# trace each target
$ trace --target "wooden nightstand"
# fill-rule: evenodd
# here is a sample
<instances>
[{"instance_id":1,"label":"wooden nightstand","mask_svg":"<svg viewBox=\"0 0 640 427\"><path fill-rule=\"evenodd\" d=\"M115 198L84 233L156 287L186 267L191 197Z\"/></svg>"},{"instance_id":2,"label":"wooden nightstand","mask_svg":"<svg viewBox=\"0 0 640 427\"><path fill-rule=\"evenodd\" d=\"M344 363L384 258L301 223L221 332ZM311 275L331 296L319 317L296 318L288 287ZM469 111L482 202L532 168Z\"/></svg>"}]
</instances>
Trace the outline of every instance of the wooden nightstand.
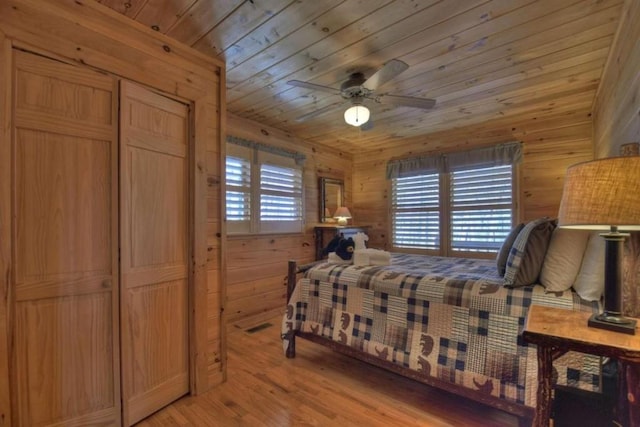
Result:
<instances>
[{"instance_id":1,"label":"wooden nightstand","mask_svg":"<svg viewBox=\"0 0 640 427\"><path fill-rule=\"evenodd\" d=\"M538 371L538 380L537 403L533 426L548 426L551 412L552 378L552 361L569 351L576 351L593 355L612 358L626 363L639 364L640 360L640 331L635 335L629 335L588 327L587 323L590 313L533 305L529 309L523 336L526 341L537 345Z\"/></svg>"},{"instance_id":2,"label":"wooden nightstand","mask_svg":"<svg viewBox=\"0 0 640 427\"><path fill-rule=\"evenodd\" d=\"M322 251L325 247L324 238L325 231L332 231L331 239L337 234L342 234L344 238L353 237L358 232L368 233L367 232L370 226L358 226L352 225L340 226L336 224L322 224L314 227L315 242L316 256L316 260L320 260L323 259Z\"/></svg>"}]
</instances>

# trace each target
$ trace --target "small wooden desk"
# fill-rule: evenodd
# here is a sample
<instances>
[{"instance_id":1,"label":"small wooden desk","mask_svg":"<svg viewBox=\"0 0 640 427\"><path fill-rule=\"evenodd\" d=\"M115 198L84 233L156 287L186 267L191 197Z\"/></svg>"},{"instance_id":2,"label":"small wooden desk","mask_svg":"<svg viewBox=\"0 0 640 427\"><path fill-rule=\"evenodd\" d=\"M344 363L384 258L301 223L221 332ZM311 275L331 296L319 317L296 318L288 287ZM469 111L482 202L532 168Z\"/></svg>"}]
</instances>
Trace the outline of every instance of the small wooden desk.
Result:
<instances>
[{"instance_id":1,"label":"small wooden desk","mask_svg":"<svg viewBox=\"0 0 640 427\"><path fill-rule=\"evenodd\" d=\"M340 233L346 238L355 236L354 235L358 232L366 233L370 226L358 226L352 225L340 226L336 224L323 224L314 227L314 231L316 255L316 260L320 260L323 259L322 251L325 247L324 238L324 233L328 230L333 232L333 235Z\"/></svg>"},{"instance_id":2,"label":"small wooden desk","mask_svg":"<svg viewBox=\"0 0 640 427\"><path fill-rule=\"evenodd\" d=\"M552 361L569 351L576 351L603 357L608 357L630 363L640 363L640 329L635 336L588 327L587 323L590 313L542 306L532 305L529 310L523 336L526 341L537 345L538 377L537 406L533 426L549 426L551 406L552 382Z\"/></svg>"}]
</instances>

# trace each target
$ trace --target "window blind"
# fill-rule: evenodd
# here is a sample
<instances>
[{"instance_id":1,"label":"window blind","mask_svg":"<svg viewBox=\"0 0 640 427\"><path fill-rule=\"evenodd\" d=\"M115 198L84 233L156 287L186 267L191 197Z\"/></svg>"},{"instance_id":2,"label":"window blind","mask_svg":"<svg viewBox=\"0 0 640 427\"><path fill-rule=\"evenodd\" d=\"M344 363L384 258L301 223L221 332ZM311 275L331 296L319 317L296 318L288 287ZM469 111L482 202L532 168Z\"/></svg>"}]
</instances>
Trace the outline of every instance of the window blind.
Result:
<instances>
[{"instance_id":1,"label":"window blind","mask_svg":"<svg viewBox=\"0 0 640 427\"><path fill-rule=\"evenodd\" d=\"M511 165L455 171L451 173L451 250L456 251L479 252L495 252L499 250L502 243L508 234L512 226L512 218L513 202L512 197L513 169Z\"/></svg>"},{"instance_id":2,"label":"window blind","mask_svg":"<svg viewBox=\"0 0 640 427\"><path fill-rule=\"evenodd\" d=\"M394 247L438 250L440 245L440 237L439 210L440 206L439 173L392 179L392 235Z\"/></svg>"},{"instance_id":3,"label":"window blind","mask_svg":"<svg viewBox=\"0 0 640 427\"><path fill-rule=\"evenodd\" d=\"M228 138L226 162L226 212L228 233L297 233L303 231L304 217L303 172L301 164L304 159L304 155L238 138Z\"/></svg>"},{"instance_id":4,"label":"window blind","mask_svg":"<svg viewBox=\"0 0 640 427\"><path fill-rule=\"evenodd\" d=\"M228 221L251 221L251 165L248 160L240 157L226 156L226 215Z\"/></svg>"},{"instance_id":5,"label":"window blind","mask_svg":"<svg viewBox=\"0 0 640 427\"><path fill-rule=\"evenodd\" d=\"M302 221L302 174L300 169L295 169L267 164L260 165L260 217L261 221Z\"/></svg>"}]
</instances>

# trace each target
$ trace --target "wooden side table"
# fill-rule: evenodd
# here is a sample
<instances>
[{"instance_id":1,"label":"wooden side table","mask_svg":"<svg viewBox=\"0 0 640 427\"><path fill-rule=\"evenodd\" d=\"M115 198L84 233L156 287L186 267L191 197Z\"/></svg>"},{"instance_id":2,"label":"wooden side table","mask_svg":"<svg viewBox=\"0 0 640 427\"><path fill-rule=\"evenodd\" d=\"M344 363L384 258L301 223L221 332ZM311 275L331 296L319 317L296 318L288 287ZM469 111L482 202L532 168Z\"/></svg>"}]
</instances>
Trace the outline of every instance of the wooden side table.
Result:
<instances>
[{"instance_id":1,"label":"wooden side table","mask_svg":"<svg viewBox=\"0 0 640 427\"><path fill-rule=\"evenodd\" d=\"M533 426L549 426L551 407L552 381L552 361L570 350L604 357L608 357L632 364L640 364L640 330L637 330L636 335L629 335L588 327L587 322L591 313L542 306L532 305L529 309L523 334L524 340L537 345L538 375L537 405L534 419Z\"/></svg>"},{"instance_id":2,"label":"wooden side table","mask_svg":"<svg viewBox=\"0 0 640 427\"><path fill-rule=\"evenodd\" d=\"M320 260L323 259L322 251L325 247L324 238L325 231L332 231L333 233L332 237L338 233L342 234L344 238L353 237L358 232L368 233L367 232L370 226L358 226L352 225L340 226L336 224L322 224L314 227L314 231L316 255L316 260Z\"/></svg>"}]
</instances>

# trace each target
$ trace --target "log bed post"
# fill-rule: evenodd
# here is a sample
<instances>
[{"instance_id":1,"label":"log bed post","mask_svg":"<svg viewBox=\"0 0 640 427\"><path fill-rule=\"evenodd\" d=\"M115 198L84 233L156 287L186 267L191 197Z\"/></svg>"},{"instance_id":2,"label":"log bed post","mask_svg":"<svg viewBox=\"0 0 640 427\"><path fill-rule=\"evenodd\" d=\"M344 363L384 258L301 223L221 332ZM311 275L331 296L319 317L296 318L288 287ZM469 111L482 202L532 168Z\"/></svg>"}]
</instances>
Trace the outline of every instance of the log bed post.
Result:
<instances>
[{"instance_id":1,"label":"log bed post","mask_svg":"<svg viewBox=\"0 0 640 427\"><path fill-rule=\"evenodd\" d=\"M287 303L288 303L293 293L296 283L297 268L297 264L295 260L289 260L288 263L287 287Z\"/></svg>"},{"instance_id":2,"label":"log bed post","mask_svg":"<svg viewBox=\"0 0 640 427\"><path fill-rule=\"evenodd\" d=\"M286 358L295 358L295 344L296 332L293 327L294 320L293 317L293 310L289 310L288 306L296 284L297 268L297 264L295 260L289 260L288 264L287 287L287 322L290 323L289 330L286 334L286 338L288 341L288 345L286 351Z\"/></svg>"}]
</instances>

